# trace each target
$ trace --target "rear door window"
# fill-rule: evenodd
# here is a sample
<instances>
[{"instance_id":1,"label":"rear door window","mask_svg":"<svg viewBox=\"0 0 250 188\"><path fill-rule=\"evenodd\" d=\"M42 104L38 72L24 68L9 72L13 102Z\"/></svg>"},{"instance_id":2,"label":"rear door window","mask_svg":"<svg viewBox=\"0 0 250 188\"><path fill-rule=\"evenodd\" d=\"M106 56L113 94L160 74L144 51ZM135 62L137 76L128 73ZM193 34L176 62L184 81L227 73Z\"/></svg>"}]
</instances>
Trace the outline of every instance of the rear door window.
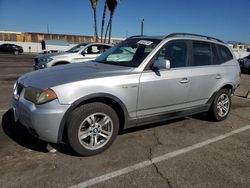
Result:
<instances>
[{"instance_id":1,"label":"rear door window","mask_svg":"<svg viewBox=\"0 0 250 188\"><path fill-rule=\"evenodd\" d=\"M212 51L210 43L200 42L193 42L193 47L192 66L200 66L211 65L212 63Z\"/></svg>"},{"instance_id":2,"label":"rear door window","mask_svg":"<svg viewBox=\"0 0 250 188\"><path fill-rule=\"evenodd\" d=\"M91 45L93 46L89 46L85 51L85 53L90 54L99 54L100 52L100 45Z\"/></svg>"}]
</instances>

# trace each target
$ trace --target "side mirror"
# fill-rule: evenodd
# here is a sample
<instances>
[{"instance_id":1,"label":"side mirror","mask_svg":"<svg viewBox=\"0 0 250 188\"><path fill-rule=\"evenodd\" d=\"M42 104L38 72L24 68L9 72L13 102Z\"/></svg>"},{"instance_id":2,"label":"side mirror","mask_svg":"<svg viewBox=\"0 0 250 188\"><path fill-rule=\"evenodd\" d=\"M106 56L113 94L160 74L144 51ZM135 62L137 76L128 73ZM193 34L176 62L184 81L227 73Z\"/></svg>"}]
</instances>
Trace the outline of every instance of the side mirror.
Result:
<instances>
[{"instance_id":1,"label":"side mirror","mask_svg":"<svg viewBox=\"0 0 250 188\"><path fill-rule=\"evenodd\" d=\"M83 56L85 56L86 52L87 51L82 51L81 54Z\"/></svg>"},{"instance_id":2,"label":"side mirror","mask_svg":"<svg viewBox=\"0 0 250 188\"><path fill-rule=\"evenodd\" d=\"M155 67L157 67L159 69L165 69L169 70L170 68L170 60L160 59L159 59L155 61L154 66Z\"/></svg>"}]
</instances>

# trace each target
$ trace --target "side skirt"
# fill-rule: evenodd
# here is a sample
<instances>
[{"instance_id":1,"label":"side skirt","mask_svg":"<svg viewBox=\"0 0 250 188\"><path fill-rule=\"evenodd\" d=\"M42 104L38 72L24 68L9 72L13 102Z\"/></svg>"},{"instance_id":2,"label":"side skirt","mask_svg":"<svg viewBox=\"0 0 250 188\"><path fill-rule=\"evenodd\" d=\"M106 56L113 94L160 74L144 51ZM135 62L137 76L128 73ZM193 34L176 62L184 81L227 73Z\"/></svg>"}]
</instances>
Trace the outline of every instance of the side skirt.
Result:
<instances>
[{"instance_id":1,"label":"side skirt","mask_svg":"<svg viewBox=\"0 0 250 188\"><path fill-rule=\"evenodd\" d=\"M156 114L155 114L148 116L143 116L136 118L138 119L133 119L129 120L126 126L124 127L125 129L148 124L160 122L164 121L188 116L208 111L210 107L210 104L207 104L199 106L175 111L167 112Z\"/></svg>"}]
</instances>

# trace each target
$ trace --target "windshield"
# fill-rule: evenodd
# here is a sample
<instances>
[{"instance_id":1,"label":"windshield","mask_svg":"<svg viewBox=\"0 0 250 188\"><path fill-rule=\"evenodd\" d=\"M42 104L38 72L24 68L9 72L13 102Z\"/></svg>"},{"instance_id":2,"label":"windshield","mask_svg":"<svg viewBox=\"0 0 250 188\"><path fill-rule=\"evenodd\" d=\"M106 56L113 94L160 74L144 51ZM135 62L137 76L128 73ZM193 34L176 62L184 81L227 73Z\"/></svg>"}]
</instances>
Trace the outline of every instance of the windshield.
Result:
<instances>
[{"instance_id":1,"label":"windshield","mask_svg":"<svg viewBox=\"0 0 250 188\"><path fill-rule=\"evenodd\" d=\"M68 50L67 51L67 52L76 53L80 51L81 49L87 45L89 44L87 43L83 43L79 44L75 46Z\"/></svg>"},{"instance_id":2,"label":"windshield","mask_svg":"<svg viewBox=\"0 0 250 188\"><path fill-rule=\"evenodd\" d=\"M135 38L133 39L128 39L115 46L100 56L96 58L96 61L101 63L112 64L116 65L134 67L138 67L140 64L154 48L158 45L161 40L153 39L141 39Z\"/></svg>"}]
</instances>

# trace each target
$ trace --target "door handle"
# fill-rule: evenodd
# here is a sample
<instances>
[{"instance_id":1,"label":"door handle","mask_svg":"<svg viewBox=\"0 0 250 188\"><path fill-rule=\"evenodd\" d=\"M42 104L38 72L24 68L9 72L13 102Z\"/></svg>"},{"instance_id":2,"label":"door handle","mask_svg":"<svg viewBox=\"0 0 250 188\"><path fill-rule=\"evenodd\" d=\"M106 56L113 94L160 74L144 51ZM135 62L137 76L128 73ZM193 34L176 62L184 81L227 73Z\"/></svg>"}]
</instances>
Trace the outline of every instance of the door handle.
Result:
<instances>
[{"instance_id":1,"label":"door handle","mask_svg":"<svg viewBox=\"0 0 250 188\"><path fill-rule=\"evenodd\" d=\"M215 78L217 79L221 79L223 77L219 74L217 74Z\"/></svg>"},{"instance_id":2,"label":"door handle","mask_svg":"<svg viewBox=\"0 0 250 188\"><path fill-rule=\"evenodd\" d=\"M181 78L183 79L179 82L183 84L184 84L189 82L188 78Z\"/></svg>"}]
</instances>

